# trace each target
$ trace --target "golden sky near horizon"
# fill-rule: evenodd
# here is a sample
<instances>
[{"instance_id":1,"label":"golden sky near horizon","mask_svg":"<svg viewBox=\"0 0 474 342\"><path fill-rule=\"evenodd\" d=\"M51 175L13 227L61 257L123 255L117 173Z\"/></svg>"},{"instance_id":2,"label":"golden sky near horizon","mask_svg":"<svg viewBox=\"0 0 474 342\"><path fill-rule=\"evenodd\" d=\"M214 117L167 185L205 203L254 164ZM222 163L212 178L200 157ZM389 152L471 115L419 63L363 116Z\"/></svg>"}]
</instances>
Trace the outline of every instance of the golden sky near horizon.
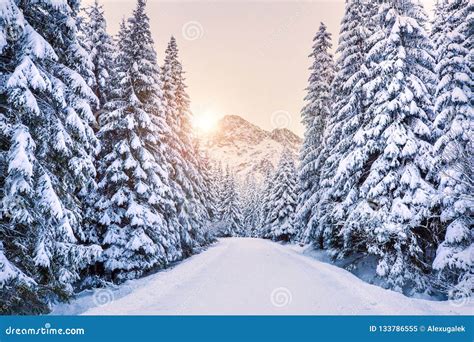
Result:
<instances>
[{"instance_id":1,"label":"golden sky near horizon","mask_svg":"<svg viewBox=\"0 0 474 342\"><path fill-rule=\"evenodd\" d=\"M344 9L344 0L288 1L234 1L230 0L198 1L176 1L148 0L147 10L151 23L151 28L160 64L170 35L175 35L180 51L180 57L185 70L192 111L205 130L223 115L238 115L267 130L285 127L302 136L303 132L299 114L304 99L311 60L307 57L311 51L312 39L322 20L333 35L333 49L337 42L340 22ZM121 18L129 16L135 6L135 0L99 0L104 7L109 33L117 33ZM424 0L427 10L431 11L434 0ZM83 7L89 4L94 0L82 0Z\"/></svg>"}]
</instances>

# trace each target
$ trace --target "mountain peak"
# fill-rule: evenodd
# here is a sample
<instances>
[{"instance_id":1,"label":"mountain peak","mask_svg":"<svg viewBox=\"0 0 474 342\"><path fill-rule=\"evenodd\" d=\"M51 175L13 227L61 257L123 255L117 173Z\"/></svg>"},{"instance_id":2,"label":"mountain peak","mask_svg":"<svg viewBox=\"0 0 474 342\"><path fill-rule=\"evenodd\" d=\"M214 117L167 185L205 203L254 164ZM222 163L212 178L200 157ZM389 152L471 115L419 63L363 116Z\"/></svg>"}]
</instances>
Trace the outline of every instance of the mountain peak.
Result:
<instances>
[{"instance_id":1,"label":"mountain peak","mask_svg":"<svg viewBox=\"0 0 474 342\"><path fill-rule=\"evenodd\" d=\"M301 138L288 129L284 128L267 131L237 115L226 115L218 122L216 130L211 133L207 136L202 138L202 145L208 152L210 158L216 161L221 161L223 165L229 165L241 179L245 178L249 174L260 180L262 179L267 171L275 168L277 164L284 147L287 147L293 155L297 156L302 142Z\"/></svg>"},{"instance_id":2,"label":"mountain peak","mask_svg":"<svg viewBox=\"0 0 474 342\"><path fill-rule=\"evenodd\" d=\"M218 122L216 131L212 133L208 140L219 145L225 145L230 143L235 144L239 142L257 144L267 137L268 133L262 129L239 116L235 115L226 115Z\"/></svg>"},{"instance_id":3,"label":"mountain peak","mask_svg":"<svg viewBox=\"0 0 474 342\"><path fill-rule=\"evenodd\" d=\"M302 139L294 133L288 129L286 128L279 128L271 131L270 134L272 138L273 139L283 144L297 145L300 146L302 142Z\"/></svg>"},{"instance_id":4,"label":"mountain peak","mask_svg":"<svg viewBox=\"0 0 474 342\"><path fill-rule=\"evenodd\" d=\"M219 122L220 123L225 123L250 124L250 122L249 122L242 117L238 115L226 115L220 119Z\"/></svg>"}]
</instances>

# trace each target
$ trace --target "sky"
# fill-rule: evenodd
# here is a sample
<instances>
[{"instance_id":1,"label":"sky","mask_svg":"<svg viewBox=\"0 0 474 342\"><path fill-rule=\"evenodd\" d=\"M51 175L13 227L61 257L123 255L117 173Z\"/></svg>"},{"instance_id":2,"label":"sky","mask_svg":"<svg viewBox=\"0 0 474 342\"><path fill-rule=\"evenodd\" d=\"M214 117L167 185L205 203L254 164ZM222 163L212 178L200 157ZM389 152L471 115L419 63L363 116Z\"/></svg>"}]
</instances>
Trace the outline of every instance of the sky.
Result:
<instances>
[{"instance_id":1,"label":"sky","mask_svg":"<svg viewBox=\"0 0 474 342\"><path fill-rule=\"evenodd\" d=\"M245 1L225 0L203 1L197 0L179 1L148 0L147 9L158 58L161 64L167 43L171 35L175 35L180 51L180 56L186 75L188 90L191 100L191 109L201 129L210 129L219 118L225 115L239 115L265 129L288 128L302 137L303 133L299 112L303 104L311 60L307 57L311 51L312 40L321 22L325 23L333 38L333 51L336 47L340 22L344 9L344 0L288 1ZM104 7L109 33L116 34L121 18L130 16L135 5L135 0L99 0ZM433 0L424 0L427 9L431 11ZM83 0L84 7L94 0Z\"/></svg>"}]
</instances>

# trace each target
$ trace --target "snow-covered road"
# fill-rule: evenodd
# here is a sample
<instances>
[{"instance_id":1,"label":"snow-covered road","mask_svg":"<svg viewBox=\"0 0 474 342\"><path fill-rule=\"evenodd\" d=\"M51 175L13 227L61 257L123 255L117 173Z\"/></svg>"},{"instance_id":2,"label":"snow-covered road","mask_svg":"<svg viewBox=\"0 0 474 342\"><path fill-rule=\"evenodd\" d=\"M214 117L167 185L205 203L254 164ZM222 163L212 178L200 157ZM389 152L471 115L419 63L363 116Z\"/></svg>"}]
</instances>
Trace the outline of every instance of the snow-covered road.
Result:
<instances>
[{"instance_id":1,"label":"snow-covered road","mask_svg":"<svg viewBox=\"0 0 474 342\"><path fill-rule=\"evenodd\" d=\"M113 293L108 304L91 308L83 313L91 315L127 314L131 315L148 314L167 314L180 315L209 314L213 315L230 314L382 314L473 314L473 303L457 306L447 302L436 302L418 299L408 298L398 293L365 283L350 273L340 268L305 256L290 248L267 240L244 238L220 239L217 244L206 251L187 260L173 268L136 281L129 293L118 298ZM63 308L52 313L74 313ZM83 303L89 299L82 298Z\"/></svg>"}]
</instances>

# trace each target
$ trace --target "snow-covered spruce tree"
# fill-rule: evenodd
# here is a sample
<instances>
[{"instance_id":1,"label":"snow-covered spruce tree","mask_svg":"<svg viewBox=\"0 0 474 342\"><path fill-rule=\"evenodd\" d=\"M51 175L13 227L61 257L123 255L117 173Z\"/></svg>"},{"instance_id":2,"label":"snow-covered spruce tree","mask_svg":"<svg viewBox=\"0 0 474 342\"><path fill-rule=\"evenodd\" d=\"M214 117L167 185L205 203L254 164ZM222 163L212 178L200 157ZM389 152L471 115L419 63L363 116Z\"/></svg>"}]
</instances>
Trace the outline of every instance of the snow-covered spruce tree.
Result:
<instances>
[{"instance_id":1,"label":"snow-covered spruce tree","mask_svg":"<svg viewBox=\"0 0 474 342\"><path fill-rule=\"evenodd\" d=\"M82 14L79 18L79 38L81 43L88 54L90 65L90 73L84 76L98 100L92 107L92 110L96 119L95 131L100 128L100 113L104 111L104 106L111 97L112 85L115 82L121 82L117 75L112 81L114 65L116 54L114 43L111 36L106 32L107 26L102 6L95 0L94 4L82 10ZM94 206L97 199L97 188L89 188L84 198L85 204L86 221L83 228L86 234L87 241L95 243L99 243L99 234L97 230L97 225L94 219L97 215ZM92 279L84 275L84 279L80 286L90 286ZM97 273L94 269L91 273ZM100 277L99 273L94 276Z\"/></svg>"},{"instance_id":2,"label":"snow-covered spruce tree","mask_svg":"<svg viewBox=\"0 0 474 342\"><path fill-rule=\"evenodd\" d=\"M113 58L114 62L110 65L111 69L109 75L108 98L107 102L102 105L98 101L96 108L102 108L98 111L104 115L98 115L97 120L97 130L109 123L111 116L106 114L111 111L111 100L122 99L122 88L120 85L124 76L124 71L128 68L125 59L125 55L122 53L125 49L125 44L127 40L128 28L126 19L123 17L120 23L118 34L113 38ZM96 188L89 191L86 203L86 216L87 220L84 226L84 228L90 241L101 244L103 229L100 228L100 221L103 213L97 208L97 204L102 196L99 189ZM91 274L93 278L85 277L83 286L90 285L92 281L97 280L101 281L106 280L103 273L102 264L95 264ZM97 135L101 141L101 151L110 151L113 147L116 141L111 141L101 138L99 131ZM82 35L86 34L87 28L85 18L82 18L81 24L82 30ZM100 165L103 154L96 155L96 167ZM93 72L89 83L93 86L95 83L95 77ZM83 40L86 46L86 51L91 49L87 46L89 42L84 36ZM100 180L101 174L96 177ZM93 284L94 287L99 284Z\"/></svg>"},{"instance_id":3,"label":"snow-covered spruce tree","mask_svg":"<svg viewBox=\"0 0 474 342\"><path fill-rule=\"evenodd\" d=\"M111 66L112 69L109 75L109 98L106 104L103 105L101 112L107 112L111 110L105 105L113 100L121 98L122 94L122 87L119 86L124 76L124 70L126 70L128 66L124 52L128 37L129 31L127 20L123 17L120 22L118 33L113 38L113 49L114 53L113 56L114 62ZM98 121L99 128L106 124L107 116L103 117L100 117Z\"/></svg>"},{"instance_id":4,"label":"snow-covered spruce tree","mask_svg":"<svg viewBox=\"0 0 474 342\"><path fill-rule=\"evenodd\" d=\"M274 178L274 183L272 189L270 202L272 203L269 214L267 218L267 223L270 227L270 238L277 241L289 241L293 239L296 232L294 219L294 215L298 199L297 188L297 176L292 154L287 148L282 153Z\"/></svg>"},{"instance_id":5,"label":"snow-covered spruce tree","mask_svg":"<svg viewBox=\"0 0 474 342\"><path fill-rule=\"evenodd\" d=\"M197 169L201 178L200 178L199 182L196 182L197 196L201 206L206 211L201 215L199 217L199 221L202 225L200 231L196 231L195 236L200 238L195 241L201 246L206 245L215 240L210 230L212 222L215 222L217 215L217 195L211 173L209 157L206 151L201 147L199 139L196 137L193 139L194 143L194 147L197 163Z\"/></svg>"},{"instance_id":6,"label":"snow-covered spruce tree","mask_svg":"<svg viewBox=\"0 0 474 342\"><path fill-rule=\"evenodd\" d=\"M223 199L221 219L224 228L221 234L226 237L238 236L242 236L243 231L242 222L242 217L240 200L237 193L235 177L232 171L227 166L225 177L223 193Z\"/></svg>"},{"instance_id":7,"label":"snow-covered spruce tree","mask_svg":"<svg viewBox=\"0 0 474 342\"><path fill-rule=\"evenodd\" d=\"M368 79L365 57L369 48L368 39L373 30L371 23L373 8L378 6L372 2L369 7L365 1L347 1L345 12L341 25L338 49L337 72L332 86L333 112L325 133L322 150L319 157L322 164L319 193L316 197L318 201L313 210L317 213L311 218L322 236L324 248L328 248L333 256L342 255L347 251L354 252L364 245L357 246L362 240L349 230L341 231L341 223L345 221L358 195L358 188L355 186L361 176L360 172L337 175L336 171L341 161L352 151L354 135L358 128L364 124L365 118L365 98L363 88Z\"/></svg>"},{"instance_id":8,"label":"snow-covered spruce tree","mask_svg":"<svg viewBox=\"0 0 474 342\"><path fill-rule=\"evenodd\" d=\"M219 163L214 163L211 167L211 176L214 192L215 190L216 205L216 209L215 222L219 222L222 218L223 208L224 193L224 189L225 177L221 161L217 162Z\"/></svg>"},{"instance_id":9,"label":"snow-covered spruce tree","mask_svg":"<svg viewBox=\"0 0 474 342\"><path fill-rule=\"evenodd\" d=\"M247 236L254 237L258 237L259 233L259 212L261 191L260 186L252 175L248 175L245 180L242 191L242 203L243 225Z\"/></svg>"},{"instance_id":10,"label":"snow-covered spruce tree","mask_svg":"<svg viewBox=\"0 0 474 342\"><path fill-rule=\"evenodd\" d=\"M178 205L178 214L181 231L182 247L186 256L192 254L193 248L202 246L207 243L204 232L210 220L207 205L212 205L203 176L205 166L191 124L191 114L189 108L189 98L186 92L184 74L181 63L178 59L178 50L175 38L171 37L165 53L165 58L161 75L166 121L170 129L166 137L169 147L166 152L172 166L171 179L177 189L175 201Z\"/></svg>"},{"instance_id":11,"label":"snow-covered spruce tree","mask_svg":"<svg viewBox=\"0 0 474 342\"><path fill-rule=\"evenodd\" d=\"M98 135L103 144L98 166L100 199L96 203L102 234L102 241L104 249L104 268L112 280L117 281L137 277L153 267L159 267L170 261L181 257L179 241L169 224L176 215L174 208L172 190L168 182L169 174L165 151L167 147L161 139L169 130L164 115L157 62L149 27L149 20L145 12L145 0L138 0L137 5L126 25L122 25L120 33L118 64L116 72L122 80L114 85L113 98L106 105Z\"/></svg>"},{"instance_id":12,"label":"snow-covered spruce tree","mask_svg":"<svg viewBox=\"0 0 474 342\"><path fill-rule=\"evenodd\" d=\"M344 225L363 234L367 252L378 257L377 274L386 281L387 286L398 291L407 291L411 288L420 290L426 287L425 273L429 271L426 249L434 247L428 243L432 238L430 230L431 215L430 204L433 188L425 179L431 164L431 122L432 112L431 93L434 82L434 67L433 48L424 27L426 17L420 4L410 0L398 0L383 4L380 9L381 27L371 37L373 45L367 56L370 67L370 81L365 85L366 97L371 100L367 113L367 119L354 135L354 148L340 164L338 173L351 175L355 172L362 172L357 184L360 192L348 218Z\"/></svg>"},{"instance_id":13,"label":"snow-covered spruce tree","mask_svg":"<svg viewBox=\"0 0 474 342\"><path fill-rule=\"evenodd\" d=\"M269 213L272 205L271 200L272 191L274 182L274 170L266 169L265 175L262 186L262 192L261 199L259 205L258 211L259 219L258 237L263 238L270 238L270 231L271 227L267 224L268 220Z\"/></svg>"},{"instance_id":14,"label":"snow-covered spruce tree","mask_svg":"<svg viewBox=\"0 0 474 342\"><path fill-rule=\"evenodd\" d=\"M200 149L199 147L197 148L201 153L201 165L200 170L204 181L204 185L206 200L206 210L208 211L208 215L211 222L216 222L219 218L218 188L216 184L215 171L211 160L206 150Z\"/></svg>"},{"instance_id":15,"label":"snow-covered spruce tree","mask_svg":"<svg viewBox=\"0 0 474 342\"><path fill-rule=\"evenodd\" d=\"M110 77L113 71L113 64L115 52L112 38L107 32L107 25L102 7L97 0L93 4L85 9L85 20L82 26L82 35L84 40L84 45L91 58L93 75L92 84L92 89L99 100L98 106L94 110L97 121L100 121L99 114L103 109L103 107L111 97L111 81Z\"/></svg>"},{"instance_id":16,"label":"snow-covered spruce tree","mask_svg":"<svg viewBox=\"0 0 474 342\"><path fill-rule=\"evenodd\" d=\"M322 242L318 233L314 231L314 224L316 223L311 221L311 216L316 215L312 210L315 203L317 203L316 194L318 193L320 170L321 166L319 160L322 144L324 131L331 114L331 103L330 88L334 75L334 71L333 58L330 52L331 46L331 35L328 31L324 23L321 23L319 29L314 38L313 50L310 56L314 61L310 68L311 72L307 89L307 94L305 98L306 103L301 112L302 120L305 127L304 139L300 157L301 161L298 172L299 174L299 184L300 192L297 209L297 223L304 241L316 241L322 246Z\"/></svg>"},{"instance_id":17,"label":"snow-covered spruce tree","mask_svg":"<svg viewBox=\"0 0 474 342\"><path fill-rule=\"evenodd\" d=\"M18 268L6 258L2 242L0 240L0 269L2 270L0 274L0 286L1 290L0 297L0 312L2 315L11 314L39 313L47 310L47 305L39 297L36 291L37 287L36 283L32 278L27 276L23 271Z\"/></svg>"},{"instance_id":18,"label":"snow-covered spruce tree","mask_svg":"<svg viewBox=\"0 0 474 342\"><path fill-rule=\"evenodd\" d=\"M435 48L436 53L442 42L443 33L447 18L446 7L448 3L448 0L437 0L435 4L434 12L434 16L431 24L430 37ZM438 56L435 57L438 58Z\"/></svg>"},{"instance_id":19,"label":"snow-covered spruce tree","mask_svg":"<svg viewBox=\"0 0 474 342\"><path fill-rule=\"evenodd\" d=\"M437 84L435 109L436 117L434 125L437 140L434 147L436 177L439 195L434 197L434 205L440 208L440 217L442 225L446 227L445 232L441 237L442 243L439 245L433 265L439 279L438 285L452 298L471 295L474 288L474 276L472 272L474 247L473 239L474 211L473 183L474 121L473 99L472 94L473 76L468 59L469 51L466 47L466 40L473 40L472 27L470 32L465 30L466 21L474 5L470 5L468 0L456 0L438 8L436 22L438 22L436 36L438 62L436 69L438 80Z\"/></svg>"},{"instance_id":20,"label":"snow-covered spruce tree","mask_svg":"<svg viewBox=\"0 0 474 342\"><path fill-rule=\"evenodd\" d=\"M58 299L67 299L73 291L73 284L79 279L79 272L97 259L101 252L100 246L83 244L85 237L82 229L83 213L79 193L91 185L95 174L92 157L98 144L91 126L94 119L89 103L95 103L96 97L81 76L87 69L87 55L77 40L76 16L78 9L78 1L71 1L62 3L46 0L30 3L7 0L0 3L0 211L0 239L2 243L2 265L0 272L2 280L9 279L0 298L3 311L13 310L17 313L31 313L47 311L47 304ZM9 293L17 293L13 298L4 298Z\"/></svg>"},{"instance_id":21,"label":"snow-covered spruce tree","mask_svg":"<svg viewBox=\"0 0 474 342\"><path fill-rule=\"evenodd\" d=\"M203 174L206 184L206 191L208 191L211 203L207 205L210 212L211 221L207 230L210 238L221 236L225 226L222 221L222 217L224 210L224 206L223 206L225 195L225 175L223 170L221 161L211 161L209 158L208 163L208 171ZM204 154L204 161L209 157Z\"/></svg>"},{"instance_id":22,"label":"snow-covered spruce tree","mask_svg":"<svg viewBox=\"0 0 474 342\"><path fill-rule=\"evenodd\" d=\"M78 56L76 56L81 63L84 67L78 70L80 74L89 87L92 89L94 82L94 76L92 60L90 57L87 39L84 37L84 33L86 26L86 18L80 13L76 16L76 20L77 39L83 51L82 54L78 54ZM89 105L94 113L94 107L98 105L98 99ZM94 122L94 126L97 124Z\"/></svg>"}]
</instances>

